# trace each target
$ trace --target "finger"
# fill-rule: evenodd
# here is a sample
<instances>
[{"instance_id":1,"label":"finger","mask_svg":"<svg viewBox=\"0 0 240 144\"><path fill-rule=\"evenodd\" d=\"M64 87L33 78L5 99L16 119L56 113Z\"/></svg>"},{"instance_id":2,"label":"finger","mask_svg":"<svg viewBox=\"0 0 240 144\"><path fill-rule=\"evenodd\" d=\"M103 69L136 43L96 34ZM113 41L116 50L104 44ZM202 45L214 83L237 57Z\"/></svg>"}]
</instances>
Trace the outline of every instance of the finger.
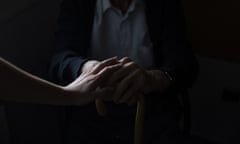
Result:
<instances>
[{"instance_id":1,"label":"finger","mask_svg":"<svg viewBox=\"0 0 240 144\"><path fill-rule=\"evenodd\" d=\"M117 57L113 57L111 58L110 58L100 62L100 63L95 66L94 67L92 71L90 72L93 74L95 74L102 70L104 68L108 66L113 65L119 63L117 59Z\"/></svg>"},{"instance_id":2,"label":"finger","mask_svg":"<svg viewBox=\"0 0 240 144\"><path fill-rule=\"evenodd\" d=\"M109 83L111 84L121 80L122 79L128 75L133 71L137 69L137 65L133 62L131 62L124 65L124 66L113 74Z\"/></svg>"},{"instance_id":3,"label":"finger","mask_svg":"<svg viewBox=\"0 0 240 144\"><path fill-rule=\"evenodd\" d=\"M123 80L121 82L118 86L113 97L113 101L117 103L118 103L121 97L127 89L133 80L134 77L137 73L137 71L135 71L132 73Z\"/></svg>"},{"instance_id":4,"label":"finger","mask_svg":"<svg viewBox=\"0 0 240 144\"><path fill-rule=\"evenodd\" d=\"M120 64L115 64L117 65L108 66L103 69L98 73L95 75L95 80L93 85L96 87L96 86L100 86L109 79L109 75L110 75L122 67L122 65Z\"/></svg>"},{"instance_id":5,"label":"finger","mask_svg":"<svg viewBox=\"0 0 240 144\"><path fill-rule=\"evenodd\" d=\"M122 64L118 63L119 64L115 64L110 66L105 67L98 73L95 75L101 75L99 76L104 75L109 75L116 71L118 71L121 67L122 69Z\"/></svg>"},{"instance_id":6,"label":"finger","mask_svg":"<svg viewBox=\"0 0 240 144\"><path fill-rule=\"evenodd\" d=\"M128 102L131 98L136 96L139 92L140 94L140 91L143 91L140 89L144 89L142 87L142 82L143 84L142 78L139 78L141 75L140 71L137 71L137 72L132 79L133 79L132 82L126 91L123 95L119 100L120 103L128 103Z\"/></svg>"},{"instance_id":7,"label":"finger","mask_svg":"<svg viewBox=\"0 0 240 144\"><path fill-rule=\"evenodd\" d=\"M140 93L140 85L136 83L131 85L133 85L133 86L127 90L126 89L126 93L123 94L123 95L119 100L120 103L128 103L134 96L135 98L137 94Z\"/></svg>"},{"instance_id":8,"label":"finger","mask_svg":"<svg viewBox=\"0 0 240 144\"><path fill-rule=\"evenodd\" d=\"M118 61L124 64L134 61L128 57L125 57L121 59Z\"/></svg>"}]
</instances>

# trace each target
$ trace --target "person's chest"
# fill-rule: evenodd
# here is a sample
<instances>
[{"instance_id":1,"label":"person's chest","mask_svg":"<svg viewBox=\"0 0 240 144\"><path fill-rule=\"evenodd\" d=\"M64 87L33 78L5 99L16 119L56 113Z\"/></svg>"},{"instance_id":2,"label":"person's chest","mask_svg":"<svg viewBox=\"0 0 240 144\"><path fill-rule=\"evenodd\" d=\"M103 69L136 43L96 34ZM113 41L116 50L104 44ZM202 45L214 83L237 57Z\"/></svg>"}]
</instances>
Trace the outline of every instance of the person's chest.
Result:
<instances>
[{"instance_id":1,"label":"person's chest","mask_svg":"<svg viewBox=\"0 0 240 144\"><path fill-rule=\"evenodd\" d=\"M91 49L90 53L92 57L99 59L105 59L114 56L118 56L119 58L127 56L131 58L138 63L144 67L149 67L153 65L152 46L148 30L147 22L146 21L145 8L144 4L142 0L135 0L130 4L128 10L124 15L119 9L114 8L110 4L106 6L103 2L107 0L99 0L96 4L95 13L93 22L91 42Z\"/></svg>"}]
</instances>

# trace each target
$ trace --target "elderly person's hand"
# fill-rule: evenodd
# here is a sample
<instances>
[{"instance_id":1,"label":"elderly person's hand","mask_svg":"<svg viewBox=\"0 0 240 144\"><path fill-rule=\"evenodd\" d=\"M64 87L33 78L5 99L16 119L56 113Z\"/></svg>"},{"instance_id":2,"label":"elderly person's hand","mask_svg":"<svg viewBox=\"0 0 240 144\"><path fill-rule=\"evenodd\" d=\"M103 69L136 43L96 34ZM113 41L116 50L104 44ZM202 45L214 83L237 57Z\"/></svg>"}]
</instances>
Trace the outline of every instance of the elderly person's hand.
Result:
<instances>
[{"instance_id":1,"label":"elderly person's hand","mask_svg":"<svg viewBox=\"0 0 240 144\"><path fill-rule=\"evenodd\" d=\"M117 71L113 74L110 80L110 85L116 85L117 88L113 97L113 101L117 103L126 103L130 105L135 104L139 96L153 92L161 92L168 88L170 84L170 80L169 79L165 74L165 73L159 70L146 70L142 68L128 57L125 57L118 61L124 65Z\"/></svg>"},{"instance_id":2,"label":"elderly person's hand","mask_svg":"<svg viewBox=\"0 0 240 144\"><path fill-rule=\"evenodd\" d=\"M122 64L121 64L117 61L115 57L114 57L95 64L94 66L83 72L81 74L77 79L65 87L65 90L69 92L70 91L72 96L79 96L79 101L83 102L88 103L96 99L97 98L101 99L107 95L112 95L114 91L114 87L108 87L102 86L105 82L106 81L108 80L109 76L120 68Z\"/></svg>"}]
</instances>

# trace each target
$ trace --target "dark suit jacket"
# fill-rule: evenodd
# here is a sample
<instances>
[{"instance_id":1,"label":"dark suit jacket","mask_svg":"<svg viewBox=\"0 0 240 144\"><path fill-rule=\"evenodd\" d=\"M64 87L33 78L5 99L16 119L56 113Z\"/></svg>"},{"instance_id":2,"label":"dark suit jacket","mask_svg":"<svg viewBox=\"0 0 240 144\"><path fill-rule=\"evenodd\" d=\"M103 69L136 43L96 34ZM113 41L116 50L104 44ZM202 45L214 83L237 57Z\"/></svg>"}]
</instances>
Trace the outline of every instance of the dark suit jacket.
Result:
<instances>
[{"instance_id":1,"label":"dark suit jacket","mask_svg":"<svg viewBox=\"0 0 240 144\"><path fill-rule=\"evenodd\" d=\"M168 71L172 74L175 79L178 88L185 88L191 86L194 79L195 79L197 70L197 65L188 41L187 42L183 13L180 2L179 0L162 0L158 1L152 0L145 0L146 6L147 23L149 27L150 36L153 43L154 57L156 68ZM89 58L88 55L90 45L93 21L95 10L96 0L64 0L61 7L58 29L56 36L56 54L52 60L50 68L50 75L53 81L64 85L74 80L78 75L78 71L84 61Z\"/></svg>"},{"instance_id":2,"label":"dark suit jacket","mask_svg":"<svg viewBox=\"0 0 240 144\"><path fill-rule=\"evenodd\" d=\"M174 77L175 83L172 87L167 95L169 96L164 102L166 105L176 100L176 97L170 97L175 94L180 90L185 89L191 86L197 74L197 64L186 36L185 26L182 8L181 7L180 0L145 0L147 22L151 39L153 44L154 58L156 69L167 71ZM50 68L50 75L53 81L59 84L66 85L78 77L80 67L89 57L89 53L91 38L96 2L96 0L64 0L61 7L58 30L56 34L56 53L52 60ZM83 109L94 112L95 107L92 104L92 108L89 107L73 108L69 112L72 118L70 121L79 120L84 118L73 118L74 112L73 109L77 110L75 114L81 116L80 112L87 114ZM149 113L159 113L153 110L161 104L156 100L149 105L154 108L150 108ZM164 111L171 111L170 108ZM174 108L172 108L173 112Z\"/></svg>"}]
</instances>

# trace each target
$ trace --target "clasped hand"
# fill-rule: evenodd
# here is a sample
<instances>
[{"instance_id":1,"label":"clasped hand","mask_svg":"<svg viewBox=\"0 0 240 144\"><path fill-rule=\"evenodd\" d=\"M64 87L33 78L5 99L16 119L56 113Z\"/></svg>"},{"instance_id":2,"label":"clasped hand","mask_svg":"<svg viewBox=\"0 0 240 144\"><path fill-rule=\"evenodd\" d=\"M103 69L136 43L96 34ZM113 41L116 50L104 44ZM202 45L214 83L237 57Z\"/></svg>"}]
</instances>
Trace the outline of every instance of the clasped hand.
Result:
<instances>
[{"instance_id":1,"label":"clasped hand","mask_svg":"<svg viewBox=\"0 0 240 144\"><path fill-rule=\"evenodd\" d=\"M92 60L88 61L84 64L80 70L81 74L78 79L77 79L72 83L68 86L76 90L81 88L81 92L89 93L87 97L88 101L95 100L96 98L114 101L116 103L123 103L131 105L137 103L138 97L151 92L156 91L162 91L168 87L170 83L164 75L160 70L146 70L142 68L135 62L129 58L125 57L119 60L115 57L99 62L101 61Z\"/></svg>"}]
</instances>

